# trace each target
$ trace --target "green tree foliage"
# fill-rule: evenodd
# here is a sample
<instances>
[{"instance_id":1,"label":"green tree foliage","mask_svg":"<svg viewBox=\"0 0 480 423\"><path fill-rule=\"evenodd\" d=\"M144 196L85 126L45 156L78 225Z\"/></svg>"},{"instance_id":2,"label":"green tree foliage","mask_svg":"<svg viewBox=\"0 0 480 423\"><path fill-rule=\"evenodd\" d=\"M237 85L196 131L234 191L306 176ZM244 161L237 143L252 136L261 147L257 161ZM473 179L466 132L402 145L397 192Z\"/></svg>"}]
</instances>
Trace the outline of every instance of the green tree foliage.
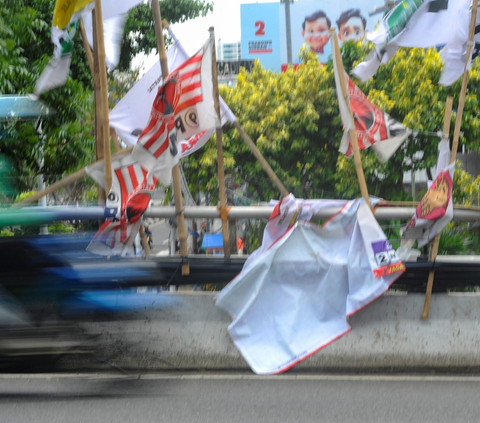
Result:
<instances>
[{"instance_id":1,"label":"green tree foliage","mask_svg":"<svg viewBox=\"0 0 480 423\"><path fill-rule=\"evenodd\" d=\"M0 126L0 155L8 158L13 166L17 191L35 189L35 175L43 173L48 184L59 179L64 175L94 161L93 109L93 80L79 35L77 35L69 76L65 85L42 95L42 100L57 112L41 121L43 136L38 135L34 121L22 122L12 120ZM37 79L52 57L51 24L55 0L0 0L0 93L5 94L16 94L20 95L32 93ZM139 74L129 69L133 57L140 52L148 53L156 47L151 10L147 5L141 5L130 13L123 44L121 70L126 71L123 75L116 72L110 76L110 86L115 89L110 98L113 103L121 96ZM212 9L212 4L201 0L164 0L161 5L163 17L173 23L205 14Z\"/></svg>"},{"instance_id":2,"label":"green tree foliage","mask_svg":"<svg viewBox=\"0 0 480 423\"><path fill-rule=\"evenodd\" d=\"M245 130L249 134L287 188L298 197L336 196L342 198L351 198L360 196L354 162L337 152L343 132L338 110L332 65L320 66L315 55L304 51L301 58L304 64L281 73L266 71L257 61L251 73L242 71L234 88L221 87L221 94ZM425 169L430 176L438 156L438 137L434 135L442 130L447 95L452 95L457 106L460 88L460 81L449 87L438 86L442 65L441 59L435 50L401 49L388 64L381 66L376 76L364 84L355 81L372 102L415 132L388 162L380 163L371 149L362 152L363 166L370 194L392 200L411 199L410 194L403 190L403 171ZM224 143L226 162L226 172L235 172L239 182L244 180L259 199L278 198L278 193L235 130L227 125L224 129ZM480 152L480 144L476 141L480 135L480 114L477 103L480 86L479 64L477 60L472 67L460 142L473 151ZM193 179L191 186L194 193L197 189L217 190L215 141L211 140L206 147L188 160ZM346 43L342 48L347 71L364 58L368 50L360 44ZM456 115L454 109L450 135L452 139ZM420 151L424 152L420 157L413 156Z\"/></svg>"}]
</instances>

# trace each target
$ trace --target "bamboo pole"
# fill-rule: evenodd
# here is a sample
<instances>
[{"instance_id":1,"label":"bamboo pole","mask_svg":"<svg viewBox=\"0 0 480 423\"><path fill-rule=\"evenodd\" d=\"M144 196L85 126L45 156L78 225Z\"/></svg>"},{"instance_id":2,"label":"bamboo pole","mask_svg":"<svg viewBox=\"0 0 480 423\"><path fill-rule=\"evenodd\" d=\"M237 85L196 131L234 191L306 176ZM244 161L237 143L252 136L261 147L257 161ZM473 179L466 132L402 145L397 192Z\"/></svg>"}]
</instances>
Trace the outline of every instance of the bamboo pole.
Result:
<instances>
[{"instance_id":1,"label":"bamboo pole","mask_svg":"<svg viewBox=\"0 0 480 423\"><path fill-rule=\"evenodd\" d=\"M101 125L101 143L103 144L103 148L105 168L105 192L108 193L112 184L112 171L111 154L109 130L109 118L108 95L108 87L106 63L103 22L102 5L102 0L95 0L95 17L96 39L96 44L94 48L97 52L99 72L99 78L101 105L100 121Z\"/></svg>"},{"instance_id":2,"label":"bamboo pole","mask_svg":"<svg viewBox=\"0 0 480 423\"><path fill-rule=\"evenodd\" d=\"M68 185L87 175L85 167L72 174L50 185L44 190L40 191L16 204L12 205L12 208L19 208L33 203L39 199L56 191L63 188ZM111 156L114 157L132 152L133 146L124 150ZM102 159L95 162L90 165L91 166L104 162L104 160Z\"/></svg>"},{"instance_id":3,"label":"bamboo pole","mask_svg":"<svg viewBox=\"0 0 480 423\"><path fill-rule=\"evenodd\" d=\"M184 213L179 163L172 168L173 188L175 199L175 203L177 218L177 225L179 237L181 257L187 258L188 256L187 234L186 230ZM152 10L154 18L155 31L163 80L167 78L169 73L168 68L168 62L163 35L162 21L159 0L152 0ZM190 268L188 263L182 263L182 275L190 275Z\"/></svg>"},{"instance_id":4,"label":"bamboo pole","mask_svg":"<svg viewBox=\"0 0 480 423\"><path fill-rule=\"evenodd\" d=\"M103 145L101 141L102 128L101 117L101 102L100 79L100 70L98 56L98 49L94 48L92 57L93 61L93 70L92 74L94 83L94 95L95 117L95 137L96 159L101 161L104 157L104 152ZM106 204L106 193L104 188L97 183L97 192L98 204L102 205ZM96 47L97 43L96 16L95 9L92 11L93 45ZM86 50L91 50L87 42Z\"/></svg>"},{"instance_id":5,"label":"bamboo pole","mask_svg":"<svg viewBox=\"0 0 480 423\"><path fill-rule=\"evenodd\" d=\"M236 120L233 125L237 129L240 134L242 138L249 148L255 157L259 162L273 183L280 192L283 197L287 196L289 193L288 191L280 180L266 160L253 141L248 135Z\"/></svg>"},{"instance_id":6,"label":"bamboo pole","mask_svg":"<svg viewBox=\"0 0 480 423\"><path fill-rule=\"evenodd\" d=\"M422 316L423 320L428 318L430 305L434 279L435 275L435 270L431 270L428 277L424 307ZM451 123L451 119L453 104L453 98L448 96L446 103L443 132L443 136L445 140L449 141L449 135ZM430 255L430 260L433 264L435 262L437 257L441 233L434 238L431 248Z\"/></svg>"},{"instance_id":7,"label":"bamboo pole","mask_svg":"<svg viewBox=\"0 0 480 423\"><path fill-rule=\"evenodd\" d=\"M210 40L212 51L212 68L213 90L214 104L217 115L219 121L219 125L216 129L217 155L217 163L219 187L220 208L221 212L224 256L226 257L230 257L230 241L228 227L228 213L226 201L226 193L224 167L223 142L223 131L221 125L221 119L219 95L216 57L214 27L209 27L210 36Z\"/></svg>"},{"instance_id":8,"label":"bamboo pole","mask_svg":"<svg viewBox=\"0 0 480 423\"><path fill-rule=\"evenodd\" d=\"M368 206L371 207L370 204L368 191L363 169L356 131L354 124L354 119L349 96L347 84L345 78L345 73L338 40L335 29L330 29L330 35L332 42L332 49L335 49L335 58L342 91L342 95L348 108L349 118L354 126L350 130L350 138L352 146L357 176L362 196Z\"/></svg>"}]
</instances>

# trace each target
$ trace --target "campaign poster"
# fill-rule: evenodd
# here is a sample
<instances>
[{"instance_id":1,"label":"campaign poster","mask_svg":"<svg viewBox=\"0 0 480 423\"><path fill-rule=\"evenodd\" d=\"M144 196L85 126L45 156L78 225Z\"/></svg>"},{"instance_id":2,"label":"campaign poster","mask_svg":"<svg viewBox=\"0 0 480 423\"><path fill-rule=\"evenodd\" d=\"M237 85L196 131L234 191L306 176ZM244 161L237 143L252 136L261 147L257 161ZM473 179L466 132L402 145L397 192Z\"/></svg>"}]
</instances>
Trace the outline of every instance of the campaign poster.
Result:
<instances>
[{"instance_id":1,"label":"campaign poster","mask_svg":"<svg viewBox=\"0 0 480 423\"><path fill-rule=\"evenodd\" d=\"M280 26L280 3L255 3L253 4L241 4L241 51L243 60L259 60L264 68L274 71L281 71L281 50Z\"/></svg>"},{"instance_id":2,"label":"campaign poster","mask_svg":"<svg viewBox=\"0 0 480 423\"><path fill-rule=\"evenodd\" d=\"M300 0L290 4L292 48L292 57L293 63L299 63L298 54L303 46L317 53L321 63L327 63L331 55L331 45L329 37L329 29L335 28L340 44L349 41L357 42L363 40L368 32L373 32L385 13L385 0ZM280 12L281 54L282 65L287 64L285 8L283 3Z\"/></svg>"}]
</instances>

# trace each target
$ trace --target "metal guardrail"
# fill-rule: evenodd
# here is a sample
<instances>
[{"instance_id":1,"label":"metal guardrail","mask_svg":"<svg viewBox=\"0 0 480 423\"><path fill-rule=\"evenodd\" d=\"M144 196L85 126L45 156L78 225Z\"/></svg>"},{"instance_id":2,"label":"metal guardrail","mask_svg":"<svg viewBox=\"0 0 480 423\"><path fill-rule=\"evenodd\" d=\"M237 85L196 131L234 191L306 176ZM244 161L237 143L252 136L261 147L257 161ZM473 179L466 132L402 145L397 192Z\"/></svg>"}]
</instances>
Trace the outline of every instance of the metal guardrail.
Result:
<instances>
[{"instance_id":1,"label":"metal guardrail","mask_svg":"<svg viewBox=\"0 0 480 423\"><path fill-rule=\"evenodd\" d=\"M86 286L93 288L101 286L117 285L125 288L132 287L153 287L173 285L179 286L192 285L203 286L207 285L215 286L219 289L228 283L241 272L247 256L233 256L229 258L193 255L183 259L178 256L151 257L144 259L133 258L127 259L113 258L109 260L101 260L94 262L76 262L73 267L78 271ZM448 290L479 286L480 260L474 260L469 256L444 256L446 260L433 263L424 261L406 263L406 272L393 284L392 289L401 290L409 292L425 292L429 271L436 270L434 292L444 292ZM181 265L186 262L190 264L190 275L182 276L180 271Z\"/></svg>"},{"instance_id":2,"label":"metal guardrail","mask_svg":"<svg viewBox=\"0 0 480 423\"><path fill-rule=\"evenodd\" d=\"M273 211L274 207L270 206L250 206L246 207L238 206L233 206L229 211L228 215L230 219L268 219ZM377 220L383 221L388 220L396 220L409 221L414 214L416 209L413 207L403 207L393 206L391 207L380 207L376 209L374 214ZM202 206L196 207L184 207L184 213L186 218L220 218L220 212L216 207ZM454 210L454 220L467 222L480 221L480 210L458 208ZM145 213L145 217L158 218L168 218L175 217L175 208L167 206L163 207L154 206L148 209ZM338 213L342 208L324 208L318 213L314 215L314 219L322 220L327 219Z\"/></svg>"},{"instance_id":3,"label":"metal guardrail","mask_svg":"<svg viewBox=\"0 0 480 423\"><path fill-rule=\"evenodd\" d=\"M0 211L0 226L28 224L37 224L46 223L58 220L75 220L102 219L106 217L104 208L99 206L85 207L57 206L48 207L28 207L21 209ZM273 206L232 206L229 211L228 215L230 219L268 219L273 211ZM377 208L374 213L376 219L380 221L396 220L407 221L415 214L415 207L405 207L391 206ZM185 218L195 219L199 218L220 219L220 211L217 207L209 206L184 207ZM144 215L147 218L172 218L176 216L175 207L165 206L155 206L147 209ZM474 222L480 220L480 209L454 208L454 221ZM323 209L312 218L320 220L328 219L337 213L342 209L333 207Z\"/></svg>"}]
</instances>

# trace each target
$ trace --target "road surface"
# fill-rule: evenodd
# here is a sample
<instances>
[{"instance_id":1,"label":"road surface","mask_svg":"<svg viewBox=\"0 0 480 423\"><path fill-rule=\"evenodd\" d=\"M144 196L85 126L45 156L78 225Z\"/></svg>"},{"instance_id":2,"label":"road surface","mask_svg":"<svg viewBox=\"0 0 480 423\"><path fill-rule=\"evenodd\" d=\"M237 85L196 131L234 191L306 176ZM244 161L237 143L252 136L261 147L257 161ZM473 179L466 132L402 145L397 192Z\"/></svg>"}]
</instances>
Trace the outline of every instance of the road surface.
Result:
<instances>
[{"instance_id":1,"label":"road surface","mask_svg":"<svg viewBox=\"0 0 480 423\"><path fill-rule=\"evenodd\" d=\"M450 422L478 422L480 418L480 377L423 377L288 375L276 377L257 377L251 374L172 374L135 375L132 379L115 375L0 375L0 423L46 422L116 422L140 423L161 422L296 422L366 422L370 423L401 422Z\"/></svg>"}]
</instances>

